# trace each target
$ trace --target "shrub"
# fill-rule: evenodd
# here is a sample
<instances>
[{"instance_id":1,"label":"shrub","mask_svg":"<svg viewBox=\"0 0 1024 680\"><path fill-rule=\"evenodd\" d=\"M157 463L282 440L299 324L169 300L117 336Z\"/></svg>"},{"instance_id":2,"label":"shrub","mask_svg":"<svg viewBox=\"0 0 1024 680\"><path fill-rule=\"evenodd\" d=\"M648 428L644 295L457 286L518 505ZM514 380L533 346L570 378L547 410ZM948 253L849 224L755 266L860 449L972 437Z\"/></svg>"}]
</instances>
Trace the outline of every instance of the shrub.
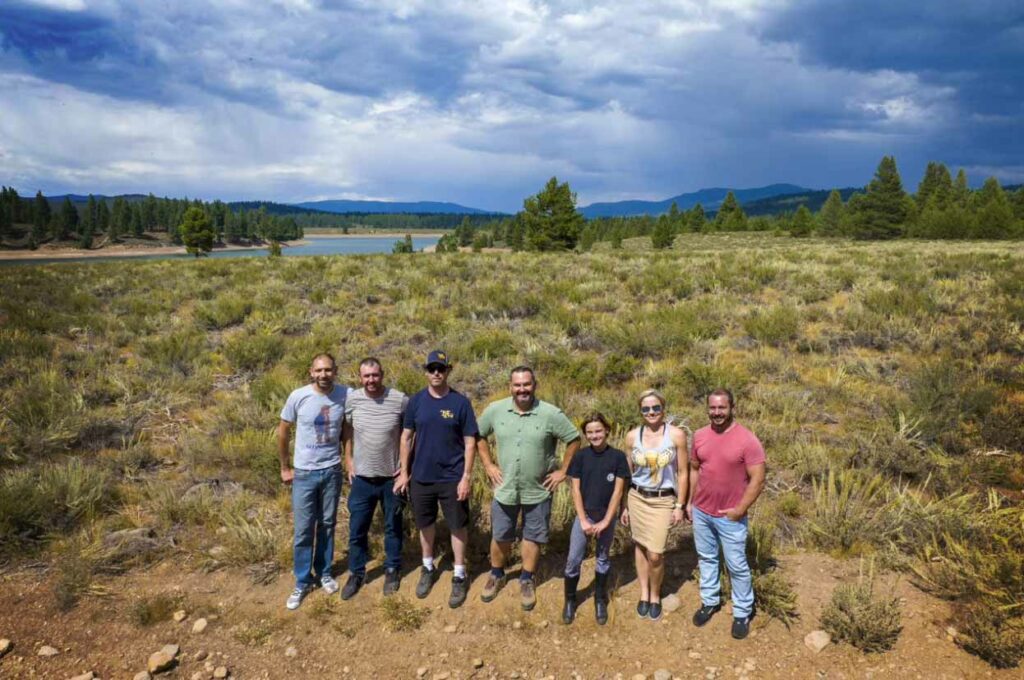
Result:
<instances>
[{"instance_id":1,"label":"shrub","mask_svg":"<svg viewBox=\"0 0 1024 680\"><path fill-rule=\"evenodd\" d=\"M743 327L747 334L762 343L774 346L780 346L796 338L800 327L800 312L794 307L787 305L780 305L764 311L757 310L751 313L743 322Z\"/></svg>"},{"instance_id":2,"label":"shrub","mask_svg":"<svg viewBox=\"0 0 1024 680\"><path fill-rule=\"evenodd\" d=\"M419 607L400 595L394 595L383 599L378 604L378 609L382 616L385 628L394 632L411 631L419 629L429 616L430 610L425 607Z\"/></svg>"},{"instance_id":3,"label":"shrub","mask_svg":"<svg viewBox=\"0 0 1024 680\"><path fill-rule=\"evenodd\" d=\"M136 626L147 627L170 620L174 612L182 608L184 597L178 593L160 593L155 595L137 597L130 606L129 614L131 620Z\"/></svg>"},{"instance_id":4,"label":"shrub","mask_svg":"<svg viewBox=\"0 0 1024 680\"><path fill-rule=\"evenodd\" d=\"M228 292L221 295L214 300L197 305L194 315L202 327L209 329L222 329L243 322L253 309L253 304L251 296L247 296L234 292Z\"/></svg>"},{"instance_id":5,"label":"shrub","mask_svg":"<svg viewBox=\"0 0 1024 680\"><path fill-rule=\"evenodd\" d=\"M183 375L189 375L194 369L195 362L206 352L206 337L200 332L191 328L180 328L167 333L161 333L154 337L147 338L143 343L143 350L145 358L154 366L161 370L169 369Z\"/></svg>"},{"instance_id":6,"label":"shrub","mask_svg":"<svg viewBox=\"0 0 1024 680\"><path fill-rule=\"evenodd\" d=\"M959 612L955 619L960 631L955 640L967 650L979 656L998 668L1012 668L1018 666L1024 657L1024 616L1012 617L1009 610L979 602L969 605Z\"/></svg>"},{"instance_id":7,"label":"shrub","mask_svg":"<svg viewBox=\"0 0 1024 680\"><path fill-rule=\"evenodd\" d=\"M281 358L284 351L284 342L280 335L264 328L254 333L247 331L239 331L230 336L225 342L223 347L225 355L236 369L244 371L257 371L268 367Z\"/></svg>"},{"instance_id":8,"label":"shrub","mask_svg":"<svg viewBox=\"0 0 1024 680\"><path fill-rule=\"evenodd\" d=\"M28 454L38 456L69 448L77 441L85 419L85 402L82 394L66 376L54 369L48 369L15 381L4 394L4 399L0 403L0 442L6 441L11 455L18 459Z\"/></svg>"},{"instance_id":9,"label":"shrub","mask_svg":"<svg viewBox=\"0 0 1024 680\"><path fill-rule=\"evenodd\" d=\"M788 628L799 615L797 607L797 596L790 582L780 571L776 570L765 574L756 574L753 579L753 584L757 608L781 622Z\"/></svg>"},{"instance_id":10,"label":"shrub","mask_svg":"<svg viewBox=\"0 0 1024 680\"><path fill-rule=\"evenodd\" d=\"M887 485L884 477L876 473L865 473L852 469L845 469L838 472L830 468L825 479L813 482L814 512L808 525L812 540L818 546L841 555L855 554L890 541L900 527L891 514L885 511L887 504Z\"/></svg>"},{"instance_id":11,"label":"shrub","mask_svg":"<svg viewBox=\"0 0 1024 680\"><path fill-rule=\"evenodd\" d=\"M864 652L883 652L892 648L902 629L898 598L874 599L874 578L873 567L866 576L862 573L857 584L842 584L836 587L821 616L822 627L832 636L833 640L846 642Z\"/></svg>"}]
</instances>

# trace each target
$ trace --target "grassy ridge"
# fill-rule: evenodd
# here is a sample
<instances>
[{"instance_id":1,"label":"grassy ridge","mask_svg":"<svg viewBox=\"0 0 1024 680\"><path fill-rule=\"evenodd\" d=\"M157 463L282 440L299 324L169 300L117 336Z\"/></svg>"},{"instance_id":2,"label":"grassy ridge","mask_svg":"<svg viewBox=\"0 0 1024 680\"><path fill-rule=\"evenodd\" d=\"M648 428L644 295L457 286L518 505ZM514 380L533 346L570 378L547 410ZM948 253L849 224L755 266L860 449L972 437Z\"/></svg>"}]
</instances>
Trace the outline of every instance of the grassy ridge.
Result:
<instances>
[{"instance_id":1,"label":"grassy ridge","mask_svg":"<svg viewBox=\"0 0 1024 680\"><path fill-rule=\"evenodd\" d=\"M356 384L356 360L370 353L382 358L391 383L410 393L424 384L418 365L428 350L444 346L457 363L451 382L478 407L506 393L507 368L524 361L537 368L541 394L575 418L596 407L615 420L618 436L636 421L633 396L650 386L666 392L673 418L696 428L704 423L702 395L724 384L738 393L741 417L764 440L771 468L767 495L754 516L777 539L846 555L875 554L887 565L907 570L921 586L958 602L960 643L999 665L1012 665L1024 654L1024 517L1020 497L1024 443L1024 251L1019 244L794 242L754 233L681 236L670 253L650 253L647 239L626 240L623 250L579 255L469 254L74 264L0 269L0 466L0 541L10 555L38 549L56 535L55 550L75 550L91 568L67 575L69 593L88 591L87 574L120 564L119 546L100 540L109 531L154 526L192 566L245 565L257 579L288 561L288 501L277 485L272 428L287 393L304 380L311 355L327 349L340 358L343 380ZM561 492L554 513L556 540L563 540L572 509ZM473 490L478 503L490 496L481 478ZM196 486L213 478L242 484Z\"/></svg>"}]
</instances>

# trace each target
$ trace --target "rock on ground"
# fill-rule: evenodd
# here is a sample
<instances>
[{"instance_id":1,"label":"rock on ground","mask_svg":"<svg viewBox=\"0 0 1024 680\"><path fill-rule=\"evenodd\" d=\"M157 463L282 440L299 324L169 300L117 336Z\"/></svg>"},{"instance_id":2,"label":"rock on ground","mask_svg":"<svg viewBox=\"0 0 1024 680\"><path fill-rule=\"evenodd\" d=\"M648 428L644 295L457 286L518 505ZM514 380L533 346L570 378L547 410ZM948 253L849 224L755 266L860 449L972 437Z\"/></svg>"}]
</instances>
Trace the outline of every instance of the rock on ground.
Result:
<instances>
[{"instance_id":1,"label":"rock on ground","mask_svg":"<svg viewBox=\"0 0 1024 680\"><path fill-rule=\"evenodd\" d=\"M152 680L151 674L147 671L141 671L134 676L132 680Z\"/></svg>"},{"instance_id":2,"label":"rock on ground","mask_svg":"<svg viewBox=\"0 0 1024 680\"><path fill-rule=\"evenodd\" d=\"M96 676L93 671L88 671L88 672L74 676L69 680L95 680Z\"/></svg>"},{"instance_id":3,"label":"rock on ground","mask_svg":"<svg viewBox=\"0 0 1024 680\"><path fill-rule=\"evenodd\" d=\"M214 670L213 674L213 678L220 680L228 677L229 671L227 667L223 666L219 666Z\"/></svg>"},{"instance_id":4,"label":"rock on ground","mask_svg":"<svg viewBox=\"0 0 1024 680\"><path fill-rule=\"evenodd\" d=\"M5 638L0 640L0 659L13 649L13 644L11 640Z\"/></svg>"},{"instance_id":5,"label":"rock on ground","mask_svg":"<svg viewBox=\"0 0 1024 680\"><path fill-rule=\"evenodd\" d=\"M807 634L804 639L805 645L816 654L820 652L831 643L831 638L830 634L823 630L816 630Z\"/></svg>"},{"instance_id":6,"label":"rock on ground","mask_svg":"<svg viewBox=\"0 0 1024 680\"><path fill-rule=\"evenodd\" d=\"M151 528L139 528L116 531L105 535L102 540L103 547L107 552L107 559L113 562L118 562L130 560L148 554L157 550L161 547L160 543L157 539L155 530Z\"/></svg>"},{"instance_id":7,"label":"rock on ground","mask_svg":"<svg viewBox=\"0 0 1024 680\"><path fill-rule=\"evenodd\" d=\"M40 647L36 654L39 656L48 657L57 656L60 652L52 646L45 645Z\"/></svg>"},{"instance_id":8,"label":"rock on ground","mask_svg":"<svg viewBox=\"0 0 1024 680\"><path fill-rule=\"evenodd\" d=\"M666 669L657 669L654 674L654 680L672 680L672 673Z\"/></svg>"},{"instance_id":9,"label":"rock on ground","mask_svg":"<svg viewBox=\"0 0 1024 680\"><path fill-rule=\"evenodd\" d=\"M177 610L173 615L173 620L178 623L182 622L186 619L188 615L185 610Z\"/></svg>"},{"instance_id":10,"label":"rock on ground","mask_svg":"<svg viewBox=\"0 0 1024 680\"><path fill-rule=\"evenodd\" d=\"M682 605L680 598L675 594L670 594L662 599L662 606L665 612L676 612Z\"/></svg>"},{"instance_id":11,"label":"rock on ground","mask_svg":"<svg viewBox=\"0 0 1024 680\"><path fill-rule=\"evenodd\" d=\"M195 621L192 628L192 634L200 634L204 632L207 627L208 623L206 618L200 618Z\"/></svg>"}]
</instances>

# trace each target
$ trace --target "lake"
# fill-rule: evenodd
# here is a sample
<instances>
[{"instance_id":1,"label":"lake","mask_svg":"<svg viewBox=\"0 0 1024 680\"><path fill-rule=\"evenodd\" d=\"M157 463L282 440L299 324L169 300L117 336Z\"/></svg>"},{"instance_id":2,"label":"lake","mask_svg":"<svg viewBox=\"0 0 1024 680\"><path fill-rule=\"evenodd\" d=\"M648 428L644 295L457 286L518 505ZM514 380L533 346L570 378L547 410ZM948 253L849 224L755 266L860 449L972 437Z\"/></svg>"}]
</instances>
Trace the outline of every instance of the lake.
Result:
<instances>
[{"instance_id":1,"label":"lake","mask_svg":"<svg viewBox=\"0 0 1024 680\"><path fill-rule=\"evenodd\" d=\"M396 235L384 237L369 237L349 236L343 237L317 236L307 237L306 243L289 247L282 247L282 256L311 256L390 253L395 242L404 237ZM26 259L0 259L0 265L45 264L67 262L104 262L118 260L195 259L192 255L167 253L146 255L130 256L123 255ZM215 250L207 256L211 258L261 257L267 256L267 247L235 250ZM439 236L413 236L414 250L419 251L437 244Z\"/></svg>"}]
</instances>

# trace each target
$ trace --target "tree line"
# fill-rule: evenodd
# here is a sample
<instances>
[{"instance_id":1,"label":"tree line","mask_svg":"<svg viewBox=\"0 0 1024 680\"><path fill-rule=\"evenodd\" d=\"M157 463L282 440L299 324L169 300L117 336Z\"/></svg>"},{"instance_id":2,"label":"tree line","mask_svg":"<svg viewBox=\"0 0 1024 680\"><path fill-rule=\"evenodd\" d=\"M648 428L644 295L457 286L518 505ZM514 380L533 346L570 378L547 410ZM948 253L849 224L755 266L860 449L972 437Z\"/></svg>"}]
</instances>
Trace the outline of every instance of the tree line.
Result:
<instances>
[{"instance_id":1,"label":"tree line","mask_svg":"<svg viewBox=\"0 0 1024 680\"><path fill-rule=\"evenodd\" d=\"M953 178L947 166L938 162L930 162L915 194L906 193L893 156L883 157L871 182L844 201L840 190L833 189L819 210L813 213L803 204L794 212L749 217L731 191L716 211L708 213L700 203L685 211L673 203L668 211L658 216L605 217L587 220L576 210L576 196L567 185L552 177L539 193L526 199L522 210L515 215L492 222L484 236L471 234L450 238L447 245L496 245L518 250L589 250L596 242L608 242L617 249L625 238L649 236L655 248L669 248L678 234L748 231L770 231L798 237L819 236L874 240L902 238L947 239L1015 239L1024 237L1024 186L1008 193L993 176L978 190L970 189L963 169Z\"/></svg>"},{"instance_id":2,"label":"tree line","mask_svg":"<svg viewBox=\"0 0 1024 680\"><path fill-rule=\"evenodd\" d=\"M76 205L67 195L57 208L39 191L33 199L21 198L15 189L4 186L0 190L0 240L17 241L32 249L44 243L74 241L81 248L92 248L99 237L111 244L126 238L142 238L155 233L166 233L173 244L185 244L185 232L197 225L196 210L208 222L215 243L250 243L260 241L283 241L301 238L304 231L292 215L270 215L265 208L235 210L222 201L204 202L199 200L158 198L151 194L139 200L130 200L124 197L100 198L90 195L84 205Z\"/></svg>"}]
</instances>

